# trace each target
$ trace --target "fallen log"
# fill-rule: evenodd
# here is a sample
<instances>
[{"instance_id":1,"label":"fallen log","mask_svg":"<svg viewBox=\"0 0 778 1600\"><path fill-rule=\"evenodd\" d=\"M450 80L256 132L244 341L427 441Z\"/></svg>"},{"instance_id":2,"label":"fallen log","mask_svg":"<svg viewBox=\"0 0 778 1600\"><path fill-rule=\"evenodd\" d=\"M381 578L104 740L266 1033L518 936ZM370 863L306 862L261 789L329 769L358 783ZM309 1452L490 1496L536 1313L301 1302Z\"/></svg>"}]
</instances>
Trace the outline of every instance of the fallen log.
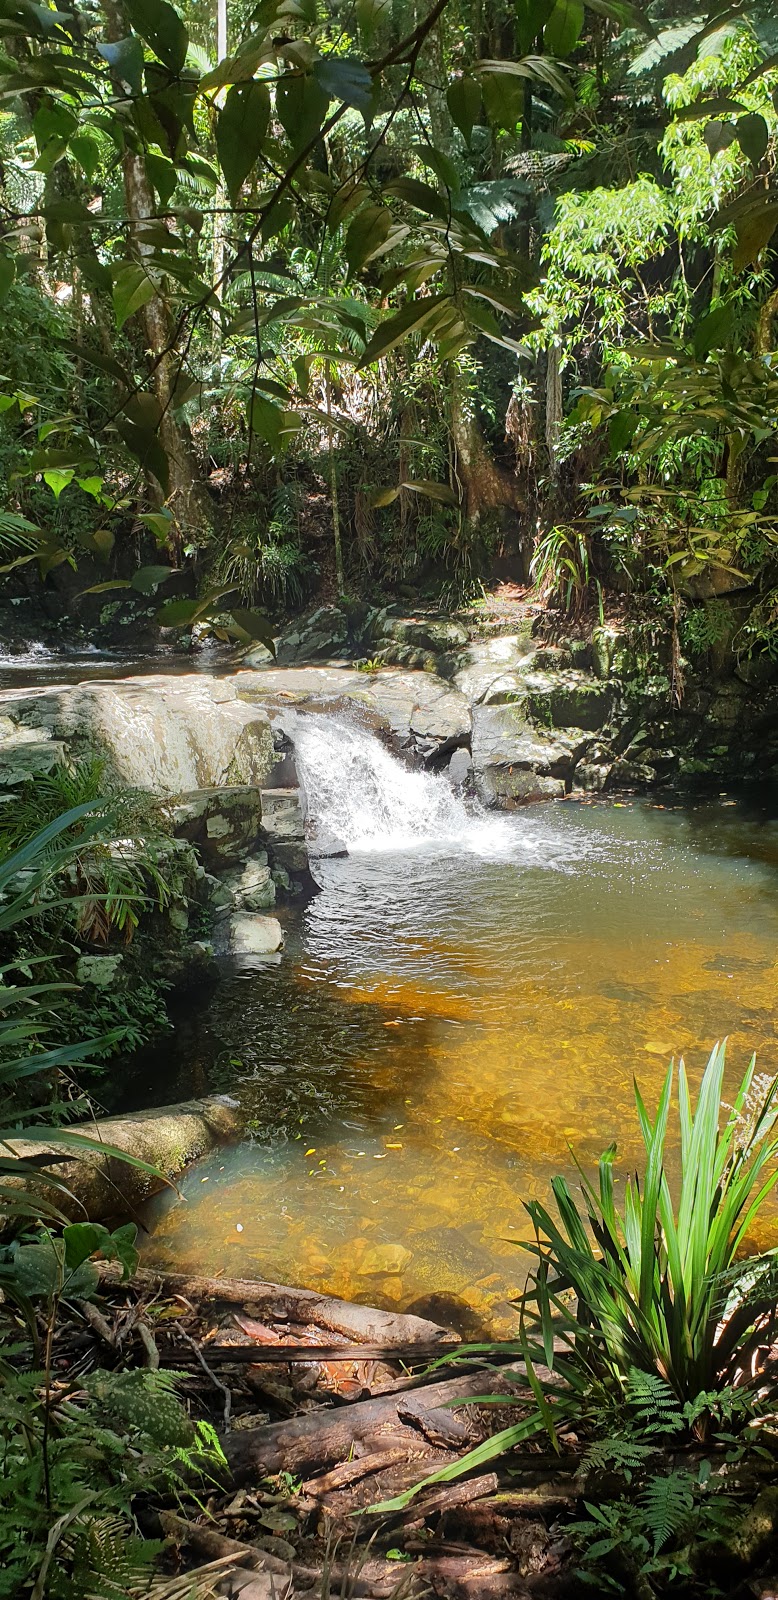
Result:
<instances>
[{"instance_id":1,"label":"fallen log","mask_svg":"<svg viewBox=\"0 0 778 1600\"><path fill-rule=\"evenodd\" d=\"M263 1280L212 1278L160 1272L142 1268L135 1274L134 1283L194 1302L213 1301L257 1307L265 1315L304 1326L314 1325L345 1336L359 1345L378 1344L385 1355L405 1346L432 1347L434 1355L440 1355L442 1346L457 1344L457 1335L444 1327L411 1314L389 1312L370 1306L345 1301L316 1292ZM101 1270L102 1282L120 1282L120 1268L108 1262ZM278 1346L265 1346L270 1360L279 1361ZM260 1347L253 1346L251 1363L261 1360ZM318 1348L310 1359L322 1359L322 1349ZM363 1355L362 1348L351 1352L352 1356ZM236 1350L249 1347L236 1345Z\"/></svg>"},{"instance_id":2,"label":"fallen log","mask_svg":"<svg viewBox=\"0 0 778 1600\"><path fill-rule=\"evenodd\" d=\"M133 1215L143 1202L180 1174L189 1162L209 1152L215 1145L238 1137L245 1121L239 1107L224 1098L215 1096L178 1104L95 1121L66 1130L86 1141L77 1154L63 1151L63 1146L18 1139L8 1141L6 1148L22 1162L34 1159L38 1166L50 1166L67 1187L69 1194L57 1193L56 1204L70 1219L104 1221ZM154 1170L136 1167L99 1148L102 1144L125 1152ZM10 1176L5 1182L21 1188L36 1188L35 1178Z\"/></svg>"},{"instance_id":3,"label":"fallen log","mask_svg":"<svg viewBox=\"0 0 778 1600\"><path fill-rule=\"evenodd\" d=\"M284 1470L303 1475L314 1470L325 1468L345 1459L356 1445L382 1449L382 1435L389 1431L395 1437L418 1443L420 1422L417 1414L414 1425L404 1424L399 1411L408 1404L401 1395L384 1395L331 1410L323 1408L303 1416L234 1433L223 1442L234 1481L241 1484L255 1473L263 1477ZM421 1430L424 1434L438 1423L442 1435L451 1423L450 1413L439 1410L453 1400L466 1400L486 1392L515 1395L515 1385L510 1382L511 1369L497 1373L488 1367L472 1373L432 1384L417 1392L415 1399L423 1408L426 1426Z\"/></svg>"}]
</instances>

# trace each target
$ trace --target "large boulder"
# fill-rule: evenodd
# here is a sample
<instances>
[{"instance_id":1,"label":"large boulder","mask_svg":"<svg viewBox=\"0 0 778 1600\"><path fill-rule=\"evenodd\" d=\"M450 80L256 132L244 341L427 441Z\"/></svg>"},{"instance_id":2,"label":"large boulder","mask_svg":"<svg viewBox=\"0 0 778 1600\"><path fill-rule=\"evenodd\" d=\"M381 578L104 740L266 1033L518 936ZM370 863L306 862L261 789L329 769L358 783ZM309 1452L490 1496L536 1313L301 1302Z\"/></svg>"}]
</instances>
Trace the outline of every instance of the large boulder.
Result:
<instances>
[{"instance_id":1,"label":"large boulder","mask_svg":"<svg viewBox=\"0 0 778 1600\"><path fill-rule=\"evenodd\" d=\"M283 932L279 921L275 918L247 912L240 912L231 916L227 927L229 952L235 955L252 956L268 956L280 951L284 941Z\"/></svg>"},{"instance_id":2,"label":"large boulder","mask_svg":"<svg viewBox=\"0 0 778 1600\"><path fill-rule=\"evenodd\" d=\"M305 820L298 789L267 789L262 791L263 831L274 862L292 874L306 870L308 866L308 854L305 831Z\"/></svg>"},{"instance_id":3,"label":"large boulder","mask_svg":"<svg viewBox=\"0 0 778 1600\"><path fill-rule=\"evenodd\" d=\"M89 751L105 756L112 779L125 785L172 795L225 785L263 785L276 761L269 718L263 709L238 698L234 682L189 674L86 683L15 693L9 690L0 695L0 712L40 732L40 739L64 740L73 756Z\"/></svg>"},{"instance_id":4,"label":"large boulder","mask_svg":"<svg viewBox=\"0 0 778 1600\"><path fill-rule=\"evenodd\" d=\"M278 664L303 662L341 655L348 644L348 621L345 613L335 606L319 607L311 616L295 625L282 636L276 646Z\"/></svg>"},{"instance_id":5,"label":"large boulder","mask_svg":"<svg viewBox=\"0 0 778 1600\"><path fill-rule=\"evenodd\" d=\"M486 640L474 640L468 647L463 664L454 676L454 684L471 704L489 700L498 704L497 696L502 692L506 699L520 690L520 669L523 663L530 663L535 652L528 634L505 634ZM497 687L499 683L503 685L502 691Z\"/></svg>"},{"instance_id":6,"label":"large boulder","mask_svg":"<svg viewBox=\"0 0 778 1600\"><path fill-rule=\"evenodd\" d=\"M533 718L544 725L555 728L582 728L593 732L602 729L608 722L614 703L614 691L610 686L585 673L571 669L560 673L532 672L524 676L528 710Z\"/></svg>"},{"instance_id":7,"label":"large boulder","mask_svg":"<svg viewBox=\"0 0 778 1600\"><path fill-rule=\"evenodd\" d=\"M576 762L585 751L589 740L585 730L569 728L562 732L551 733L529 726L519 707L477 705L473 713L472 757L476 792L483 803L492 806L509 806L539 799L560 798L565 794Z\"/></svg>"}]
</instances>

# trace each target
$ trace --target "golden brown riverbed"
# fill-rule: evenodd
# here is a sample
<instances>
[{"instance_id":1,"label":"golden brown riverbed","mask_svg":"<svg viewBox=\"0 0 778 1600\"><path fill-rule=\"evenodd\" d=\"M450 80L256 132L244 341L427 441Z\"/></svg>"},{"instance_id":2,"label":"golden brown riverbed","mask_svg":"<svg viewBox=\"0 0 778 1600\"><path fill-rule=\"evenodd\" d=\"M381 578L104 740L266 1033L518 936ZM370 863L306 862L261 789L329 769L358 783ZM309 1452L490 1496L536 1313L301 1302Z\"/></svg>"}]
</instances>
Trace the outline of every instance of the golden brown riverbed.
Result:
<instances>
[{"instance_id":1,"label":"golden brown riverbed","mask_svg":"<svg viewBox=\"0 0 778 1600\"><path fill-rule=\"evenodd\" d=\"M194 1017L178 1036L178 1078L155 1082L155 1099L236 1087L256 1118L253 1138L192 1168L180 1195L157 1200L145 1262L195 1272L264 1276L404 1309L432 1292L451 1294L495 1326L507 1326L510 1298L523 1284L528 1256L514 1244L528 1233L522 1200L548 1197L551 1174L572 1169L569 1146L588 1164L615 1138L623 1171L638 1155L632 1097L633 1074L651 1102L672 1055L682 1053L697 1076L715 1038L729 1033L732 1079L755 1049L765 1072L777 1069L775 1016L778 919L778 825L750 819L726 798L693 810L576 804L536 807L505 820L499 842L358 855L321 864L322 891L290 934L280 965L235 970L219 988L208 1016Z\"/></svg>"}]
</instances>

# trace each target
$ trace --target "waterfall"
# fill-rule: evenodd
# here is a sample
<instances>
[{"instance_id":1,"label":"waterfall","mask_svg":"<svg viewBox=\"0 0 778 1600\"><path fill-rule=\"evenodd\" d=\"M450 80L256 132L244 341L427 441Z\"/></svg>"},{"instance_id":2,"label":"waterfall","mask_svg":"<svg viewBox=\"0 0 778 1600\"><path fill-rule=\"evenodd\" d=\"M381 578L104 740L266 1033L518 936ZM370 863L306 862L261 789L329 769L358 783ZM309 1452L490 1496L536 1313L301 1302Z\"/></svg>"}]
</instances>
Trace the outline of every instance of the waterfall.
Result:
<instances>
[{"instance_id":1,"label":"waterfall","mask_svg":"<svg viewBox=\"0 0 778 1600\"><path fill-rule=\"evenodd\" d=\"M451 853L452 847L480 854L501 853L512 831L506 819L489 817L478 810L470 810L442 775L410 769L392 754L377 736L345 718L314 714L296 716L291 731L300 781L305 794L308 816L315 832L340 841L350 853L434 847Z\"/></svg>"}]
</instances>

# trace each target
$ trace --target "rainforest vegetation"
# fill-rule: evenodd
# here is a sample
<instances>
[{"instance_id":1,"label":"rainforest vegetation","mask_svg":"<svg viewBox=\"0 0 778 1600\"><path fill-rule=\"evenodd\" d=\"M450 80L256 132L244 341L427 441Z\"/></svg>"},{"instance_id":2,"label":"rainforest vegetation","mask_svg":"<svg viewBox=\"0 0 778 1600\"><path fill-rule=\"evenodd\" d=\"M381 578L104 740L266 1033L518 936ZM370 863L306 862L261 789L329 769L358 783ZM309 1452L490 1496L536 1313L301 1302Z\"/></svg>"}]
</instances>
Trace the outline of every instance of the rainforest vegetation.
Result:
<instances>
[{"instance_id":1,"label":"rainforest vegetation","mask_svg":"<svg viewBox=\"0 0 778 1600\"><path fill-rule=\"evenodd\" d=\"M768 681L778 657L778 184L778 21L772 1L652 0L425 0L0 0L0 606L8 627L25 603L63 595L51 643L114 642L141 620L188 649L210 636L240 651L270 647L284 619L327 601L349 609L401 600L447 613L477 607L500 579L530 592L553 636L618 615L662 641L671 701L681 702L686 674L727 653L752 681ZM132 1364L94 1301L103 1268L129 1279L137 1266L136 1225L72 1221L56 1157L87 1150L82 1122L118 1056L164 1025L165 962L135 959L134 929L175 921L193 891L193 859L173 842L169 811L109 784L98 760L37 776L0 807L0 1093L3 1099L0 1400L0 1596L211 1595L215 1572L176 1579L158 1508L202 1506L227 1471L218 1436L143 1329L144 1365ZM537 1268L517 1314L517 1341L485 1357L523 1362L525 1414L434 1478L446 1482L520 1446L572 1460L581 1485L546 1592L696 1595L743 1592L776 1532L775 1264L769 1254L741 1263L743 1243L776 1178L776 1083L748 1072L732 1109L722 1112L724 1050L714 1051L694 1106L683 1071L669 1073L658 1108L636 1101L645 1162L616 1206L611 1149L578 1200L560 1177L551 1203L528 1205ZM131 981L78 994L84 950L121 948ZM677 1095L682 1176L671 1185L663 1164L672 1093ZM84 1318L103 1340L105 1365L79 1364ZM391 1517L412 1501L418 1485L380 1508Z\"/></svg>"}]
</instances>

